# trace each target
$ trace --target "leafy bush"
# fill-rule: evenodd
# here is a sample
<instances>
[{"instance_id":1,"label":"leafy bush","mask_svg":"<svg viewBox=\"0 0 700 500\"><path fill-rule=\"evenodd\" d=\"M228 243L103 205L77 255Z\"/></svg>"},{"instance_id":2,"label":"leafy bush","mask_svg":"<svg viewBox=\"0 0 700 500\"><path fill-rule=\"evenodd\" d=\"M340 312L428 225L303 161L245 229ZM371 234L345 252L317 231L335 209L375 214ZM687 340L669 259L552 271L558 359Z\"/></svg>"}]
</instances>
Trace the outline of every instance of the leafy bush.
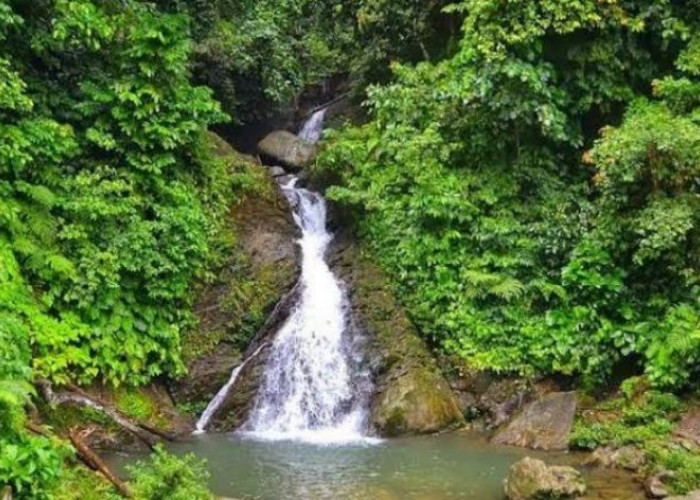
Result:
<instances>
[{"instance_id":1,"label":"leafy bush","mask_svg":"<svg viewBox=\"0 0 700 500\"><path fill-rule=\"evenodd\" d=\"M199 461L192 455L177 457L166 452L163 448L159 447L152 453L149 463L139 462L133 466L129 466L129 471L132 477L131 487L135 497L140 500L210 500L214 498L207 488L206 483L209 477L205 462Z\"/></svg>"},{"instance_id":2,"label":"leafy bush","mask_svg":"<svg viewBox=\"0 0 700 500\"><path fill-rule=\"evenodd\" d=\"M690 38L698 29L695 13L664 2L615 3L555 1L544 3L467 0L447 9L464 17L461 45L453 56L435 64L395 65L393 83L369 89L370 123L335 132L318 162L317 174L335 181L328 194L354 214L358 231L394 278L405 304L427 339L443 350L460 356L479 369L579 376L589 385L610 382L615 373L647 373L656 387L681 391L698 378L698 240L698 128L697 43Z\"/></svg>"}]
</instances>

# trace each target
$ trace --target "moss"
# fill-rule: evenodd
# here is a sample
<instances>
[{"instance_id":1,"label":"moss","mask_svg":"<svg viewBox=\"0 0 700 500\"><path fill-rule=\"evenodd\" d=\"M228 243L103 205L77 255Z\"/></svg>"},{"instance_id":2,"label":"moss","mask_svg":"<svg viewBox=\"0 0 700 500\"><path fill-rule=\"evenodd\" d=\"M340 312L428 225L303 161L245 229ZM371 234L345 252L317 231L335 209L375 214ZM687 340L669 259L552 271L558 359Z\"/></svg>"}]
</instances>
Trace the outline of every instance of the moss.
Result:
<instances>
[{"instance_id":1,"label":"moss","mask_svg":"<svg viewBox=\"0 0 700 500\"><path fill-rule=\"evenodd\" d=\"M131 388L119 388L114 395L115 405L117 409L126 415L138 421L145 421L155 419L159 413L156 403L144 393L137 389Z\"/></svg>"},{"instance_id":2,"label":"moss","mask_svg":"<svg viewBox=\"0 0 700 500\"><path fill-rule=\"evenodd\" d=\"M295 268L283 262L263 265L251 258L251 251L246 246L246 236L259 230L257 226L262 219L277 220L281 214L288 215L285 207L280 206L279 194L274 181L260 164L252 158L237 152L225 141L214 134L210 134L211 149L220 159L229 165L229 169L241 185L236 192L245 194L232 201L225 228L230 240L236 242L225 248L227 253L221 257L220 266L199 289L195 310L197 325L182 337L182 356L185 363L213 352L223 340L241 349L246 346L261 326L295 274Z\"/></svg>"},{"instance_id":3,"label":"moss","mask_svg":"<svg viewBox=\"0 0 700 500\"><path fill-rule=\"evenodd\" d=\"M111 483L110 483L99 474L77 463L70 463L64 468L60 482L53 494L54 500L119 500L122 498Z\"/></svg>"},{"instance_id":4,"label":"moss","mask_svg":"<svg viewBox=\"0 0 700 500\"><path fill-rule=\"evenodd\" d=\"M601 447L610 447L635 446L644 452L647 457L647 461L642 472L650 474L659 469L666 469L675 473L675 478L670 480L669 484L674 493L683 493L700 487L700 451L697 447L688 449L675 442L673 434L684 406L676 396L650 390L636 382L624 382L619 396L603 401L581 413L575 423L571 436L571 445L575 448L592 450Z\"/></svg>"},{"instance_id":5,"label":"moss","mask_svg":"<svg viewBox=\"0 0 700 500\"><path fill-rule=\"evenodd\" d=\"M43 403L38 407L44 423L49 426L58 434L64 434L73 427L84 427L90 424L94 424L106 429L113 431L119 430L118 426L108 417L96 409L81 405L72 403L66 403L54 406Z\"/></svg>"}]
</instances>

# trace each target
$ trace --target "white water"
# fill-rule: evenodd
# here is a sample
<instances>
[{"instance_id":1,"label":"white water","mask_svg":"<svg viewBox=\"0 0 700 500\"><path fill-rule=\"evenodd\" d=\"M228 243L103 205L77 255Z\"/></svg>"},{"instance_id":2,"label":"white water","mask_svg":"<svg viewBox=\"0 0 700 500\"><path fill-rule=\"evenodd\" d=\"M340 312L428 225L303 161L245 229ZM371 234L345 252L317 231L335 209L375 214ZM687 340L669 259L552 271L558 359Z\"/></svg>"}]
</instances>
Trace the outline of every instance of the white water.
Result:
<instances>
[{"instance_id":1,"label":"white water","mask_svg":"<svg viewBox=\"0 0 700 500\"><path fill-rule=\"evenodd\" d=\"M355 332L347 313L347 298L339 280L334 276L325 260L325 254L333 236L326 230L326 202L320 194L296 186L296 177L281 188L292 208L294 220L301 230L302 265L300 295L288 319L276 334L266 361L261 384L249 418L239 433L261 440L289 440L319 443L375 442L367 436L367 403L371 384L367 372L360 369L361 358L357 344L362 340ZM202 432L234 385L244 365L261 351L261 347L232 372L230 379L209 404L197 423L197 431ZM316 143L322 134L325 108L314 113L299 133L299 138Z\"/></svg>"},{"instance_id":2,"label":"white water","mask_svg":"<svg viewBox=\"0 0 700 500\"><path fill-rule=\"evenodd\" d=\"M249 361L256 357L267 344L263 344L241 363L233 369L229 379L225 385L221 388L207 406L195 425L195 434L199 434L204 433L212 417L218 410L220 406L224 401L229 392L234 385L241 371Z\"/></svg>"},{"instance_id":3,"label":"white water","mask_svg":"<svg viewBox=\"0 0 700 500\"><path fill-rule=\"evenodd\" d=\"M353 334L347 315L347 301L343 288L325 261L325 253L333 236L326 230L326 203L320 194L296 186L294 179L282 188L293 208L295 221L302 231L300 243L302 251L301 294L289 318L277 334L269 352L262 381L252 413L242 430L247 435L266 440L292 440L322 443L341 443L365 441L367 377L357 366L353 343Z\"/></svg>"},{"instance_id":4,"label":"white water","mask_svg":"<svg viewBox=\"0 0 700 500\"><path fill-rule=\"evenodd\" d=\"M315 143L320 140L323 129L323 124L326 112L326 108L322 108L314 113L308 121L304 125L298 135L299 138Z\"/></svg>"}]
</instances>

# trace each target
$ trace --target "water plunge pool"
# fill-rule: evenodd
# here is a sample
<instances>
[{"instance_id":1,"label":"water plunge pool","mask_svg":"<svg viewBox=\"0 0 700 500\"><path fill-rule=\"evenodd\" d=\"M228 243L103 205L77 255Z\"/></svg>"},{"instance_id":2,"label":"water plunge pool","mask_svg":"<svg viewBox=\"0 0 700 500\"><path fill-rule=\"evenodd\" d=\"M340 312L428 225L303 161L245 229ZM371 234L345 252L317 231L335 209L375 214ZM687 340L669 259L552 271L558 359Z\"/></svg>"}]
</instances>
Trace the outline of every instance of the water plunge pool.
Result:
<instances>
[{"instance_id":1,"label":"water plunge pool","mask_svg":"<svg viewBox=\"0 0 700 500\"><path fill-rule=\"evenodd\" d=\"M445 500L458 499L503 500L502 480L507 474L509 466L524 455L536 456L550 463L574 464L578 458L572 454L540 454L525 450L493 447L480 437L455 433L386 440L376 444L338 445L323 446L292 442L275 442L251 440L232 434L208 434L197 436L186 442L171 444L170 451L179 454L194 452L198 457L206 458L212 475L211 486L215 494L230 498L264 500ZM587 499L623 500L640 500L645 497L629 475L600 470L586 472L586 478L591 491ZM145 456L119 454L109 460L119 471L126 464Z\"/></svg>"}]
</instances>

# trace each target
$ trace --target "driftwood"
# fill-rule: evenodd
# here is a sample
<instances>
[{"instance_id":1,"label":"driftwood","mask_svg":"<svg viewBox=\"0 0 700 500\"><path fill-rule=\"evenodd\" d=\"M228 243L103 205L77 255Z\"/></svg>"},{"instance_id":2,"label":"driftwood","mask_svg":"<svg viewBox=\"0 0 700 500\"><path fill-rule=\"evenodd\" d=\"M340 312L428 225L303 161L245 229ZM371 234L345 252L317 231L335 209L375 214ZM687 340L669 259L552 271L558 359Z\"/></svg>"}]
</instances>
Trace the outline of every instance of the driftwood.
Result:
<instances>
[{"instance_id":1,"label":"driftwood","mask_svg":"<svg viewBox=\"0 0 700 500\"><path fill-rule=\"evenodd\" d=\"M80 432L74 429L69 430L69 437L73 445L78 452L78 456L83 463L92 469L97 471L102 474L105 478L111 482L123 496L128 498L132 497L132 493L126 483L116 476L99 456L84 442Z\"/></svg>"}]
</instances>

